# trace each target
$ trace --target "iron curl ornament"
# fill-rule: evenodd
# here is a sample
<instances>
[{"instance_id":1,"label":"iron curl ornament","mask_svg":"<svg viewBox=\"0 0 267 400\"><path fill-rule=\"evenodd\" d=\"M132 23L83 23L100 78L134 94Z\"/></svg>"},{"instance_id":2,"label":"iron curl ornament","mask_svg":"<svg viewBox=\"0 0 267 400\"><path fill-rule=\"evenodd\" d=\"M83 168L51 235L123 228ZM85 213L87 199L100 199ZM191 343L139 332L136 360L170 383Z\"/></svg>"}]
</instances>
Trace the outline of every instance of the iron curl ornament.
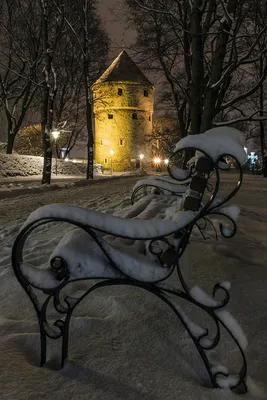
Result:
<instances>
[{"instance_id":1,"label":"iron curl ornament","mask_svg":"<svg viewBox=\"0 0 267 400\"><path fill-rule=\"evenodd\" d=\"M182 196L171 190L159 189L159 196L176 196L176 200L181 202L181 214L186 195L193 195L197 197L199 204L198 210L193 212L191 220L186 220L179 229L174 229L164 234L138 236L114 233L114 226L98 226L95 218L91 225L89 216L86 224L70 216L66 217L43 215L38 219L25 224L15 241L12 252L12 264L15 275L32 302L39 322L41 346L41 366L47 362L47 340L61 340L61 368L68 356L69 338L69 325L74 311L81 302L94 291L102 287L123 285L138 287L162 300L176 316L190 337L205 366L211 386L217 388L227 387L244 394L247 390L246 378L247 374L247 365L245 355L245 342L241 328L238 332L232 329L229 321L233 318L225 308L230 302L230 283L224 282L215 284L210 296L197 286L190 287L187 283L181 268L181 259L192 238L192 233L199 229L204 239L206 229L211 226L216 238L220 235L228 239L234 236L237 230L236 221L225 205L238 191L242 182L242 166L234 155L224 153L215 159L202 149L193 148L197 154L194 166L183 172L178 167L174 168L171 157L168 169L170 176L177 182L177 186L182 183L185 189ZM51 222L67 222L75 228L71 241L67 242L69 246L74 246L76 231L79 239L88 240L88 253L86 257L90 259L90 249L96 249L106 261L101 271L89 265L89 270L84 269L84 260L77 257L77 262L74 267L63 254L53 255L46 269L39 269L23 261L23 253L25 242L36 228ZM226 331L232 340L233 344L240 354L241 364L237 371L230 373L227 368L210 360L209 352L218 346L222 337L222 330ZM109 239L111 237L144 242L144 253L138 261L140 269L138 273L119 261L120 249L114 249ZM223 161L228 156L236 161L238 176L234 189L221 199L218 198ZM177 304L177 300L185 301L190 307L195 307L208 318L213 328L213 332L207 327L200 326L193 322L181 307ZM71 282L92 280L99 282L91 284L80 296L66 296L63 291ZM194 177L202 178L203 192L197 193L191 188ZM177 285L182 289L171 287L164 283L176 270ZM201 172L197 164L200 158L208 159L209 170ZM228 222L227 226L221 222L215 227L214 218L219 220L223 218ZM52 318L48 311L52 306L57 317ZM40 292L46 295L45 300L40 300ZM192 148L186 147L181 150L189 152ZM134 193L132 199L134 203L135 197L139 188Z\"/></svg>"}]
</instances>

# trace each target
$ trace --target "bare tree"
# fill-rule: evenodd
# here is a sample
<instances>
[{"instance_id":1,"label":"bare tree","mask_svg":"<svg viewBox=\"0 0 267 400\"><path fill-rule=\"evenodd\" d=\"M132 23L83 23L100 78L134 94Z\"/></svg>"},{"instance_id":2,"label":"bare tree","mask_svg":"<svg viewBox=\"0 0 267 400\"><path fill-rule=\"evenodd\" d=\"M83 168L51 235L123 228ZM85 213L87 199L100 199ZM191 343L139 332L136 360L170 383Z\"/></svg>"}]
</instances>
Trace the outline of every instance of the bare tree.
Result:
<instances>
[{"instance_id":1,"label":"bare tree","mask_svg":"<svg viewBox=\"0 0 267 400\"><path fill-rule=\"evenodd\" d=\"M87 178L93 177L93 136L90 87L104 69L108 55L109 43L108 37L101 25L101 20L97 13L96 0L80 0L76 2L69 0L4 0L4 9L0 10L0 51L3 56L0 60L0 106L4 109L8 124L8 152L11 153L17 132L22 128L30 105L34 106L41 114L41 121L44 155L44 162L42 183L50 183L51 177L52 148L51 135L53 129L61 128L61 141L56 142L67 147L66 155L73 147L76 141L84 132L86 125L88 133L88 165Z\"/></svg>"},{"instance_id":2,"label":"bare tree","mask_svg":"<svg viewBox=\"0 0 267 400\"><path fill-rule=\"evenodd\" d=\"M180 138L180 132L179 125L177 119L171 115L167 114L158 117L153 120L153 126L152 135L148 135L147 141L152 147L152 152L153 156L168 158L173 152L176 144Z\"/></svg>"},{"instance_id":3,"label":"bare tree","mask_svg":"<svg viewBox=\"0 0 267 400\"><path fill-rule=\"evenodd\" d=\"M43 172L42 183L50 184L51 180L52 153L51 140L51 134L53 129L54 107L55 98L57 90L57 77L53 62L54 55L64 28L64 0L59 0L57 7L61 8L61 13L58 13L56 8L52 7L49 7L47 0L40 0L42 35L42 48L43 70L44 79L42 86L42 102L41 121L43 142L44 156Z\"/></svg>"},{"instance_id":4,"label":"bare tree","mask_svg":"<svg viewBox=\"0 0 267 400\"><path fill-rule=\"evenodd\" d=\"M3 5L0 16L0 101L7 123L7 153L11 155L16 136L21 127L38 88L38 82L37 71L41 60L40 53L40 48L41 30L36 25L35 0L30 1L14 0L3 0Z\"/></svg>"},{"instance_id":5,"label":"bare tree","mask_svg":"<svg viewBox=\"0 0 267 400\"><path fill-rule=\"evenodd\" d=\"M90 87L104 69L106 65L109 48L109 39L107 34L102 27L100 18L97 13L96 4L96 0L80 0L74 3L70 0L67 3L67 11L64 16L68 36L66 48L64 53L67 58L66 64L62 65L60 53L59 69L58 90L57 100L55 104L55 125L66 122L66 128L70 134L68 137L66 154L70 151L78 137L83 133L85 126L87 131L87 179L93 178L94 139L93 134L93 126L92 101ZM58 13L63 14L59 7L57 7ZM64 43L66 43L66 34L64 38Z\"/></svg>"},{"instance_id":6,"label":"bare tree","mask_svg":"<svg viewBox=\"0 0 267 400\"><path fill-rule=\"evenodd\" d=\"M130 21L135 24L138 35L136 44L140 59L143 63L152 73L164 75L179 122L182 135L200 133L218 124L231 124L246 120L262 120L267 118L261 115L261 109L251 111L246 107L248 99L259 90L267 75L267 62L264 56L267 51L265 43L259 51L258 44L267 33L267 18L259 25L252 11L258 0L161 0L153 1L125 0L131 12ZM262 57L262 69L260 74L252 76L251 71L253 67ZM227 114L227 120L221 120Z\"/></svg>"}]
</instances>

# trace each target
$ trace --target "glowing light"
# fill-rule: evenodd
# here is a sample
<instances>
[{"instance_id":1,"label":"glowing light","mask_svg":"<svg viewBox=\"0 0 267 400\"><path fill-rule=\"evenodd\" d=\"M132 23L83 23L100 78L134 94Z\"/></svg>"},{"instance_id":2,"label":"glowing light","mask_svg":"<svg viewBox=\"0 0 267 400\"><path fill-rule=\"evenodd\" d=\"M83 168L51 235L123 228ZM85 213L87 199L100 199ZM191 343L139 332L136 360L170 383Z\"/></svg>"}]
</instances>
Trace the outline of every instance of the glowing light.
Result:
<instances>
[{"instance_id":1,"label":"glowing light","mask_svg":"<svg viewBox=\"0 0 267 400\"><path fill-rule=\"evenodd\" d=\"M114 153L114 150L111 149L110 151L111 157Z\"/></svg>"},{"instance_id":2,"label":"glowing light","mask_svg":"<svg viewBox=\"0 0 267 400\"><path fill-rule=\"evenodd\" d=\"M56 140L60 134L60 131L52 131L52 135L54 138Z\"/></svg>"},{"instance_id":3,"label":"glowing light","mask_svg":"<svg viewBox=\"0 0 267 400\"><path fill-rule=\"evenodd\" d=\"M165 159L164 162L165 165L168 165L169 163L169 159Z\"/></svg>"},{"instance_id":4,"label":"glowing light","mask_svg":"<svg viewBox=\"0 0 267 400\"><path fill-rule=\"evenodd\" d=\"M258 159L258 157L259 156L255 155L255 152L251 152L249 156L248 154L248 159L249 159L252 165L254 165Z\"/></svg>"},{"instance_id":5,"label":"glowing light","mask_svg":"<svg viewBox=\"0 0 267 400\"><path fill-rule=\"evenodd\" d=\"M139 156L142 161L144 157L144 154L140 154L140 156Z\"/></svg>"},{"instance_id":6,"label":"glowing light","mask_svg":"<svg viewBox=\"0 0 267 400\"><path fill-rule=\"evenodd\" d=\"M153 161L154 161L155 164L159 164L161 161L161 159L157 157L155 157Z\"/></svg>"},{"instance_id":7,"label":"glowing light","mask_svg":"<svg viewBox=\"0 0 267 400\"><path fill-rule=\"evenodd\" d=\"M67 157L63 160L66 162L70 161L69 160L69 158Z\"/></svg>"},{"instance_id":8,"label":"glowing light","mask_svg":"<svg viewBox=\"0 0 267 400\"><path fill-rule=\"evenodd\" d=\"M248 148L246 147L244 147L245 152L247 153L248 152Z\"/></svg>"}]
</instances>

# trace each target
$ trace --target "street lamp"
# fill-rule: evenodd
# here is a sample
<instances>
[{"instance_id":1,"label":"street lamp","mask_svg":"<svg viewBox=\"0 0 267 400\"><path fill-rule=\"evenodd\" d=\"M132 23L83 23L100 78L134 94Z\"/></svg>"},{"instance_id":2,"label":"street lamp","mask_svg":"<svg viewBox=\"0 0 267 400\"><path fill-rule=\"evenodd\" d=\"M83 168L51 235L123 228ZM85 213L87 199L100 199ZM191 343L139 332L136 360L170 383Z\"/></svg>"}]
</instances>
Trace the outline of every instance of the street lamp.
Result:
<instances>
[{"instance_id":1,"label":"street lamp","mask_svg":"<svg viewBox=\"0 0 267 400\"><path fill-rule=\"evenodd\" d=\"M114 152L111 148L110 152L111 158L111 176L113 172L113 168L112 164L113 158L112 158L114 154Z\"/></svg>"},{"instance_id":2,"label":"street lamp","mask_svg":"<svg viewBox=\"0 0 267 400\"><path fill-rule=\"evenodd\" d=\"M140 154L139 159L140 157L140 170L142 170L142 161L144 158L144 154Z\"/></svg>"},{"instance_id":3,"label":"street lamp","mask_svg":"<svg viewBox=\"0 0 267 400\"><path fill-rule=\"evenodd\" d=\"M52 135L55 141L56 155L56 176L57 174L57 140L59 136L60 132L61 131L55 131L57 130L53 131L52 130Z\"/></svg>"},{"instance_id":4,"label":"street lamp","mask_svg":"<svg viewBox=\"0 0 267 400\"><path fill-rule=\"evenodd\" d=\"M169 163L169 159L165 159L164 162L165 165L167 166Z\"/></svg>"},{"instance_id":5,"label":"street lamp","mask_svg":"<svg viewBox=\"0 0 267 400\"><path fill-rule=\"evenodd\" d=\"M155 157L154 160L153 160L156 165L160 164L161 160L159 157Z\"/></svg>"},{"instance_id":6,"label":"street lamp","mask_svg":"<svg viewBox=\"0 0 267 400\"><path fill-rule=\"evenodd\" d=\"M156 171L159 172L159 164L161 163L161 159L159 157L155 157L153 160L153 161L156 166Z\"/></svg>"}]
</instances>

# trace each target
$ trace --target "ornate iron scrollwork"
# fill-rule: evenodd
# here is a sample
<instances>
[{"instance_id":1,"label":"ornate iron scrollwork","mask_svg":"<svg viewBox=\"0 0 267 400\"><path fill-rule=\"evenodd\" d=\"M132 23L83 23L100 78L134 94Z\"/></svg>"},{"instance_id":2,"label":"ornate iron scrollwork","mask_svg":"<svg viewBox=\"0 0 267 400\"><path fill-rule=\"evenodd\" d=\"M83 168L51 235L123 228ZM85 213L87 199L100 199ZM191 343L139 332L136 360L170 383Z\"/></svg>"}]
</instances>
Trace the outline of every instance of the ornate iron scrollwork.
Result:
<instances>
[{"instance_id":1,"label":"ornate iron scrollwork","mask_svg":"<svg viewBox=\"0 0 267 400\"><path fill-rule=\"evenodd\" d=\"M61 281L64 279L68 279L69 277L69 271L68 266L65 260L61 257L57 256L58 257L55 257L50 260L50 264L52 269L55 273L55 278L60 281Z\"/></svg>"},{"instance_id":2,"label":"ornate iron scrollwork","mask_svg":"<svg viewBox=\"0 0 267 400\"><path fill-rule=\"evenodd\" d=\"M148 240L144 238L150 259L155 259L158 266L166 268L164 278L153 281L153 283L131 278L127 273L121 271L104 246L103 241L92 227L67 220L87 233L89 238L98 246L107 258L107 263L114 272L115 277L109 278L97 275L85 278L71 277L71 266L61 257L55 257L50 260L50 268L47 275L52 279L51 287L45 288L38 288L24 272L22 266L24 244L27 238L37 226L53 221L60 221L59 218L42 219L24 228L20 233L14 245L12 255L13 268L17 278L33 303L38 317L41 335L41 366L46 362L46 339L62 339L61 367L68 355L69 325L72 314L81 301L95 290L104 286L121 285L135 286L147 291L161 299L176 315L188 333L202 359L213 387L229 387L234 390L238 389L243 392L247 391L246 381L247 367L243 347L233 331L229 328L224 308L228 305L230 298L228 283L215 284L211 297L201 292L203 299L198 295L197 290L189 287L183 275L179 261L187 247L194 227L197 227L205 239L204 230L211 226L217 238L217 231L211 217L226 218L231 224L231 230L219 223L219 231L222 236L228 238L234 236L237 228L234 219L221 207L236 194L240 187L242 180L242 169L237 159L236 163L239 171L239 178L233 191L221 200L217 199L220 183L221 159L229 155L222 154L218 160L212 160L209 155L202 152L209 161L207 181L195 182L198 188L207 188L210 196L207 200L201 199L201 204L195 218L191 220L179 230L166 237L159 237ZM209 359L207 353L219 344L221 336L221 327L227 331L240 353L242 360L241 368L235 375L231 376L225 367L214 365ZM210 318L215 328L215 332L212 337L208 328L196 326L182 309L174 302L173 298L185 300L189 304L196 307ZM63 289L71 282L84 279L100 279L101 281L88 288L84 293L76 298L68 296L62 297ZM182 290L170 287L162 283L175 271L176 269ZM51 303L58 315L53 324L48 323L48 307ZM41 306L35 293L39 289L43 290L48 296ZM215 183L208 182L212 173L215 178ZM220 301L216 299L219 291L222 295ZM191 168L189 175L193 176L195 169ZM204 164L198 168L203 168L206 175L206 168Z\"/></svg>"}]
</instances>

